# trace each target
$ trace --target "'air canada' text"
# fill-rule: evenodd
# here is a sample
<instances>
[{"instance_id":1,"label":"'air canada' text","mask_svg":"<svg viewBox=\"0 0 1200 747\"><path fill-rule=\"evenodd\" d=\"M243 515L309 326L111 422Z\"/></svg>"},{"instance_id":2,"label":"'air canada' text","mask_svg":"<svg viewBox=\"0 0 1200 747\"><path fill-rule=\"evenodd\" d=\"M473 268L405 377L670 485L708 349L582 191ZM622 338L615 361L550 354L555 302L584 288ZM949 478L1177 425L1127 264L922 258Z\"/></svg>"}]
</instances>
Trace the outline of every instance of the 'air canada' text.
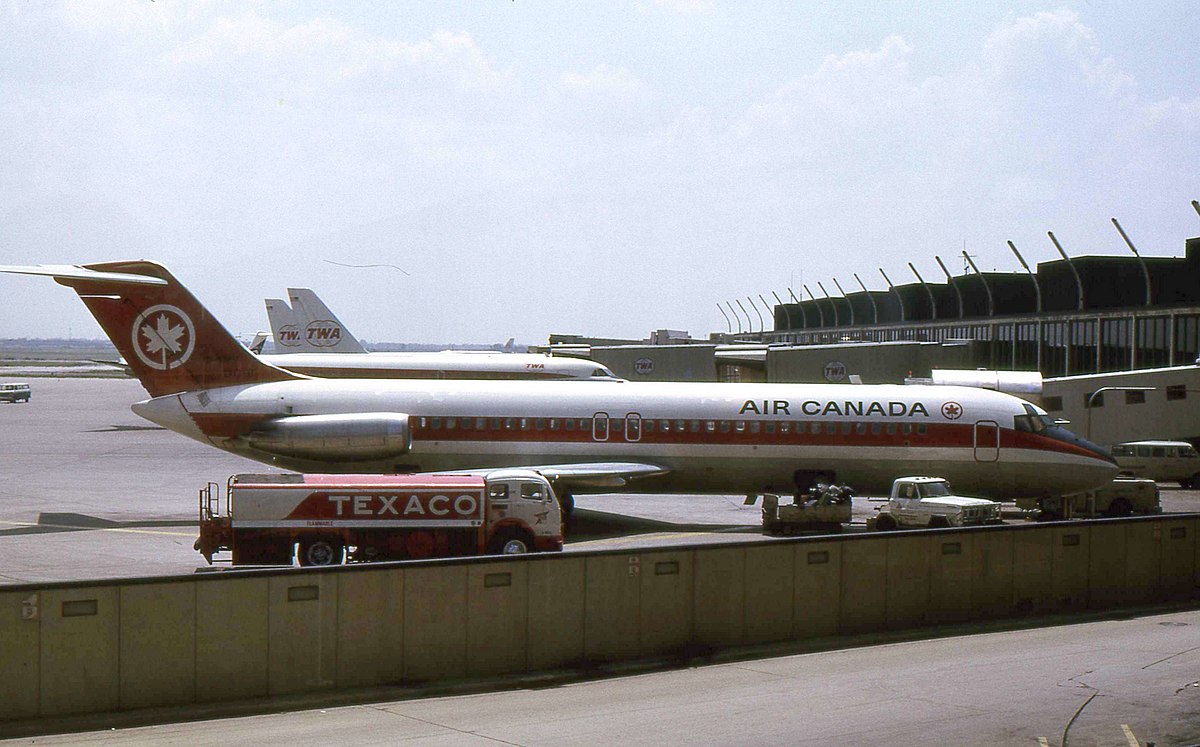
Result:
<instances>
[{"instance_id":1,"label":"'air canada' text","mask_svg":"<svg viewBox=\"0 0 1200 747\"><path fill-rule=\"evenodd\" d=\"M761 415L853 416L912 417L929 417L929 412L921 402L886 401L888 402L858 400L830 401L807 400L798 404L798 412L792 413L792 403L787 400L746 400L738 412L738 416L749 413Z\"/></svg>"}]
</instances>

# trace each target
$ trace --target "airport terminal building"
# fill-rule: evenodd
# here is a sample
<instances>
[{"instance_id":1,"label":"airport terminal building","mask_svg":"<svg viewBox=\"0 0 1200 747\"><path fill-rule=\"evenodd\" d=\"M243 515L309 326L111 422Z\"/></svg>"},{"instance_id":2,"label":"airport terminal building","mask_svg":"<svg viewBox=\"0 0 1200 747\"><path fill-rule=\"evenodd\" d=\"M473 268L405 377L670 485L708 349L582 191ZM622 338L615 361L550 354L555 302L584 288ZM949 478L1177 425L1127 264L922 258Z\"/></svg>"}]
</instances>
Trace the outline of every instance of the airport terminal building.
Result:
<instances>
[{"instance_id":1,"label":"airport terminal building","mask_svg":"<svg viewBox=\"0 0 1200 747\"><path fill-rule=\"evenodd\" d=\"M1038 370L1047 378L1191 364L1200 356L1200 238L1187 239L1184 258L1087 256L1040 263L1031 273L968 273L939 283L921 282L892 287L889 291L861 291L834 298L812 299L775 306L773 331L762 333L764 342L794 345L905 341L926 342L975 341L970 367L1000 370Z\"/></svg>"}]
</instances>

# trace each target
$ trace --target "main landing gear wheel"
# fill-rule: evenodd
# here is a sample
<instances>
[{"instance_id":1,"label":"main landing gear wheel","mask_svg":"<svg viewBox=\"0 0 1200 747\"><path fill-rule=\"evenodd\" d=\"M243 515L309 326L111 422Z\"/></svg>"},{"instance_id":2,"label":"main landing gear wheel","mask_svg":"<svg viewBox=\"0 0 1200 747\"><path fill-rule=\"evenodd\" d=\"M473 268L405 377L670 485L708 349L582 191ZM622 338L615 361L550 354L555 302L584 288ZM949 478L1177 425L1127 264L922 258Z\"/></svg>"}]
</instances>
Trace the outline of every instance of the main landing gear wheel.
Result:
<instances>
[{"instance_id":1,"label":"main landing gear wheel","mask_svg":"<svg viewBox=\"0 0 1200 747\"><path fill-rule=\"evenodd\" d=\"M299 564L303 566L324 566L340 564L342 559L343 548L340 542L326 539L301 540L298 556Z\"/></svg>"},{"instance_id":2,"label":"main landing gear wheel","mask_svg":"<svg viewBox=\"0 0 1200 747\"><path fill-rule=\"evenodd\" d=\"M1117 498L1111 502L1106 513L1111 517L1122 517L1131 515L1133 508L1129 500L1122 498Z\"/></svg>"}]
</instances>

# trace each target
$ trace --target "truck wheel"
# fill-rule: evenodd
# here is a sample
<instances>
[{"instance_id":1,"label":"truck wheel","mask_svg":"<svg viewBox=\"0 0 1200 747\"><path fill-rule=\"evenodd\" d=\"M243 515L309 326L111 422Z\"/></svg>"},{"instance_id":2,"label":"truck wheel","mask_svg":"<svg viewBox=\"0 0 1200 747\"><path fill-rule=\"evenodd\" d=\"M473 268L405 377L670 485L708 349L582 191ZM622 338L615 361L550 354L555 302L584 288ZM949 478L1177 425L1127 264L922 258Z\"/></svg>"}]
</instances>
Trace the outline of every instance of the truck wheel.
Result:
<instances>
[{"instance_id":1,"label":"truck wheel","mask_svg":"<svg viewBox=\"0 0 1200 747\"><path fill-rule=\"evenodd\" d=\"M1196 473L1189 478L1180 481L1181 487L1185 489L1192 489L1200 487L1200 473Z\"/></svg>"},{"instance_id":2,"label":"truck wheel","mask_svg":"<svg viewBox=\"0 0 1200 747\"><path fill-rule=\"evenodd\" d=\"M948 519L944 516L932 516L929 523L929 528L946 528L950 526Z\"/></svg>"},{"instance_id":3,"label":"truck wheel","mask_svg":"<svg viewBox=\"0 0 1200 747\"><path fill-rule=\"evenodd\" d=\"M324 539L301 540L298 556L299 564L303 566L327 566L341 563L343 550L340 542Z\"/></svg>"},{"instance_id":4,"label":"truck wheel","mask_svg":"<svg viewBox=\"0 0 1200 747\"><path fill-rule=\"evenodd\" d=\"M1106 516L1113 517L1120 517L1132 515L1132 505L1129 500L1122 498L1117 498L1111 502L1106 512Z\"/></svg>"},{"instance_id":5,"label":"truck wheel","mask_svg":"<svg viewBox=\"0 0 1200 747\"><path fill-rule=\"evenodd\" d=\"M532 551L532 544L525 534L514 532L501 532L495 536L489 544L488 548L489 554L524 554Z\"/></svg>"},{"instance_id":6,"label":"truck wheel","mask_svg":"<svg viewBox=\"0 0 1200 747\"><path fill-rule=\"evenodd\" d=\"M890 531L896 529L898 525L894 517L889 514L880 513L876 519L875 528L880 531Z\"/></svg>"}]
</instances>

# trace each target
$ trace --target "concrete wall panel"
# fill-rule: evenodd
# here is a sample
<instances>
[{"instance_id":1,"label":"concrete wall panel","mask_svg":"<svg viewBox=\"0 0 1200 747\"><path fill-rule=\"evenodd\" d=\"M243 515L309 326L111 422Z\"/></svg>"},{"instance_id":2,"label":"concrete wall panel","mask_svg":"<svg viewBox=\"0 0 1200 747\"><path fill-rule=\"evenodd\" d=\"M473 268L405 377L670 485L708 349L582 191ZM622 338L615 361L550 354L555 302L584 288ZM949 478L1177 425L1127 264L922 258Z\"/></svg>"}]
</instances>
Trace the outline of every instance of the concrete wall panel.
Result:
<instances>
[{"instance_id":1,"label":"concrete wall panel","mask_svg":"<svg viewBox=\"0 0 1200 747\"><path fill-rule=\"evenodd\" d=\"M528 564L528 629L527 660L528 668L536 670L568 666L580 663L584 656L585 585L586 563L584 558L557 555L540 557L538 562Z\"/></svg>"},{"instance_id":2,"label":"concrete wall panel","mask_svg":"<svg viewBox=\"0 0 1200 747\"><path fill-rule=\"evenodd\" d=\"M889 542L887 537L879 536L860 541L846 542L843 547L839 621L841 633L849 634L884 630L887 619L888 577L888 554Z\"/></svg>"},{"instance_id":3,"label":"concrete wall panel","mask_svg":"<svg viewBox=\"0 0 1200 747\"><path fill-rule=\"evenodd\" d=\"M528 562L499 562L469 566L467 597L467 674L476 675L522 672L526 669L529 607Z\"/></svg>"},{"instance_id":4,"label":"concrete wall panel","mask_svg":"<svg viewBox=\"0 0 1200 747\"><path fill-rule=\"evenodd\" d=\"M1088 573L1088 606L1095 609L1109 608L1121 603L1125 595L1127 560L1126 525L1122 523L1106 523L1088 527L1090 553Z\"/></svg>"},{"instance_id":5,"label":"concrete wall panel","mask_svg":"<svg viewBox=\"0 0 1200 747\"><path fill-rule=\"evenodd\" d=\"M584 642L586 658L593 661L607 661L634 657L640 652L639 633L641 573L653 573L653 568L646 569L641 553L588 557L586 561Z\"/></svg>"},{"instance_id":6,"label":"concrete wall panel","mask_svg":"<svg viewBox=\"0 0 1200 747\"><path fill-rule=\"evenodd\" d=\"M406 569L404 588L404 643L403 660L405 681L414 683L442 679L466 676L467 612L467 566L448 564Z\"/></svg>"},{"instance_id":7,"label":"concrete wall panel","mask_svg":"<svg viewBox=\"0 0 1200 747\"><path fill-rule=\"evenodd\" d=\"M964 622L971 619L974 581L973 575L974 539L984 533L974 532L962 532L954 535L936 534L930 537L928 550L930 571L929 590L929 621L936 623Z\"/></svg>"},{"instance_id":8,"label":"concrete wall panel","mask_svg":"<svg viewBox=\"0 0 1200 747\"><path fill-rule=\"evenodd\" d=\"M404 588L404 569L395 568L384 570L363 570L359 572L337 574L338 589L337 666L336 679L339 687L356 687L399 683L403 678Z\"/></svg>"},{"instance_id":9,"label":"concrete wall panel","mask_svg":"<svg viewBox=\"0 0 1200 747\"><path fill-rule=\"evenodd\" d=\"M40 620L43 612L41 593L28 591L0 593L0 720L30 718L38 715L39 699Z\"/></svg>"},{"instance_id":10,"label":"concrete wall panel","mask_svg":"<svg viewBox=\"0 0 1200 747\"><path fill-rule=\"evenodd\" d=\"M679 649L692 641L693 555L690 551L644 553L642 561L639 626L639 642L642 656L655 656Z\"/></svg>"},{"instance_id":11,"label":"concrete wall panel","mask_svg":"<svg viewBox=\"0 0 1200 747\"><path fill-rule=\"evenodd\" d=\"M793 632L794 620L795 557L797 543L762 543L745 547L745 613L743 629L746 643L751 644L790 640Z\"/></svg>"},{"instance_id":12,"label":"concrete wall panel","mask_svg":"<svg viewBox=\"0 0 1200 747\"><path fill-rule=\"evenodd\" d=\"M332 688L337 680L338 600L338 578L329 573L292 573L269 579L269 692L274 695Z\"/></svg>"},{"instance_id":13,"label":"concrete wall panel","mask_svg":"<svg viewBox=\"0 0 1200 747\"><path fill-rule=\"evenodd\" d=\"M837 635L841 602L842 551L843 543L838 542L798 544L794 557L795 569L793 638L798 639Z\"/></svg>"},{"instance_id":14,"label":"concrete wall panel","mask_svg":"<svg viewBox=\"0 0 1200 747\"><path fill-rule=\"evenodd\" d=\"M742 548L715 548L696 552L694 558L694 583L693 592L694 640L701 645L718 647L738 645L744 640L745 595L745 571L746 551Z\"/></svg>"},{"instance_id":15,"label":"concrete wall panel","mask_svg":"<svg viewBox=\"0 0 1200 747\"><path fill-rule=\"evenodd\" d=\"M121 709L186 704L195 701L195 647L196 593L195 582L178 583L129 585L121 588L119 594L120 639L119 694Z\"/></svg>"},{"instance_id":16,"label":"concrete wall panel","mask_svg":"<svg viewBox=\"0 0 1200 747\"><path fill-rule=\"evenodd\" d=\"M196 583L196 691L198 701L259 697L268 695L268 578L231 578L208 580Z\"/></svg>"},{"instance_id":17,"label":"concrete wall panel","mask_svg":"<svg viewBox=\"0 0 1200 747\"><path fill-rule=\"evenodd\" d=\"M1082 609L1087 606L1088 594L1090 550L1090 533L1088 527L1066 525L1055 527L1052 545L1054 586L1053 597L1055 608L1061 611Z\"/></svg>"},{"instance_id":18,"label":"concrete wall panel","mask_svg":"<svg viewBox=\"0 0 1200 747\"><path fill-rule=\"evenodd\" d=\"M1158 525L1162 528L1162 545L1160 573L1162 589L1165 599L1178 600L1193 598L1200 586L1197 582L1197 553L1200 549L1196 538L1197 522L1191 518L1182 520L1167 520Z\"/></svg>"},{"instance_id":19,"label":"concrete wall panel","mask_svg":"<svg viewBox=\"0 0 1200 747\"><path fill-rule=\"evenodd\" d=\"M971 618L977 620L985 620L1006 617L1014 612L1013 570L1014 566L1014 533L1010 531L986 531L973 533L970 545L972 576L971 599Z\"/></svg>"},{"instance_id":20,"label":"concrete wall panel","mask_svg":"<svg viewBox=\"0 0 1200 747\"><path fill-rule=\"evenodd\" d=\"M118 587L91 587L77 590L57 589L40 592L41 637L40 642L40 716L110 711L116 710L119 704L119 598Z\"/></svg>"},{"instance_id":21,"label":"concrete wall panel","mask_svg":"<svg viewBox=\"0 0 1200 747\"><path fill-rule=\"evenodd\" d=\"M1014 612L1019 615L1050 611L1054 608L1054 529L1049 526L1011 531L1013 539L1012 556L1013 562L1012 583Z\"/></svg>"},{"instance_id":22,"label":"concrete wall panel","mask_svg":"<svg viewBox=\"0 0 1200 747\"><path fill-rule=\"evenodd\" d=\"M1166 536L1161 522L1134 522L1125 525L1126 544L1125 586L1118 601L1123 604L1136 604L1160 601L1164 598L1162 591L1162 582L1160 577L1161 559ZM1097 543L1095 535L1092 536L1093 555L1096 551Z\"/></svg>"},{"instance_id":23,"label":"concrete wall panel","mask_svg":"<svg viewBox=\"0 0 1200 747\"><path fill-rule=\"evenodd\" d=\"M891 536L887 541L887 557L886 624L889 629L902 629L920 626L929 621L931 567L930 556L930 536Z\"/></svg>"}]
</instances>

